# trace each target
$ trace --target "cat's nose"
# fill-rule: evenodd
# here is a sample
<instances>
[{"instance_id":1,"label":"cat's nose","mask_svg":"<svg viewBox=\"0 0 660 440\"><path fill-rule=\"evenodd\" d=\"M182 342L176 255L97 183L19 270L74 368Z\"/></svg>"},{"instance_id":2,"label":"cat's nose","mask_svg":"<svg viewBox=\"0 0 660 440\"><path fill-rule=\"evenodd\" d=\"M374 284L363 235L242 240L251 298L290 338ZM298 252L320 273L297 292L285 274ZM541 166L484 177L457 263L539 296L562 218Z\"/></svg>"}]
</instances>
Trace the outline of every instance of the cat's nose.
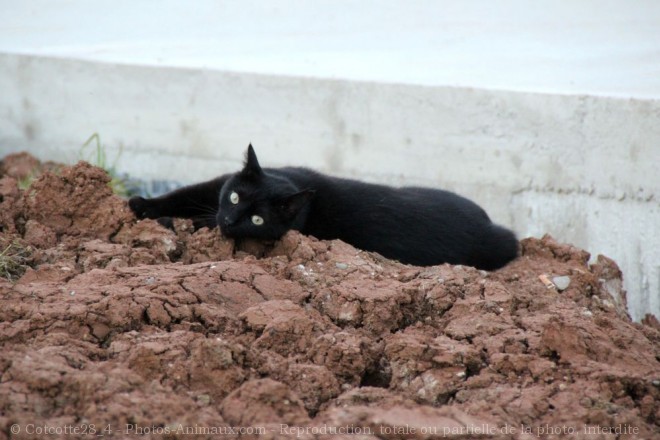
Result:
<instances>
[{"instance_id":1,"label":"cat's nose","mask_svg":"<svg viewBox=\"0 0 660 440\"><path fill-rule=\"evenodd\" d=\"M229 226L233 224L234 222L230 217L226 216L225 216L223 220L223 225L225 226Z\"/></svg>"}]
</instances>

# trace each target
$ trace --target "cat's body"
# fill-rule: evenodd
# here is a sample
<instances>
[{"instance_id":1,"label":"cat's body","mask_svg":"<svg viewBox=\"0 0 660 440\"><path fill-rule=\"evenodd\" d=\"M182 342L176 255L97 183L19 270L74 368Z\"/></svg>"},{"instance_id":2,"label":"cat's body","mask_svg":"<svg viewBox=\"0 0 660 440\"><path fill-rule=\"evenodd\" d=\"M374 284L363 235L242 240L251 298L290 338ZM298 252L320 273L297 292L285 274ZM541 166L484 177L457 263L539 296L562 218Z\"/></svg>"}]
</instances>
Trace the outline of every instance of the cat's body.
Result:
<instances>
[{"instance_id":1,"label":"cat's body","mask_svg":"<svg viewBox=\"0 0 660 440\"><path fill-rule=\"evenodd\" d=\"M225 175L207 182L182 188L155 199L132 198L128 204L138 217L158 218L167 216L172 217L194 218L197 226L219 227L224 235L235 238L277 239L291 228L320 239L340 239L360 249L377 252L386 257L417 265L432 265L445 263L469 265L482 269L493 270L503 266L516 257L518 244L514 234L509 230L492 223L484 210L469 200L450 192L435 189L412 187L396 188L329 176L304 168L260 168L254 150L249 146L246 166L238 173Z\"/></svg>"}]
</instances>

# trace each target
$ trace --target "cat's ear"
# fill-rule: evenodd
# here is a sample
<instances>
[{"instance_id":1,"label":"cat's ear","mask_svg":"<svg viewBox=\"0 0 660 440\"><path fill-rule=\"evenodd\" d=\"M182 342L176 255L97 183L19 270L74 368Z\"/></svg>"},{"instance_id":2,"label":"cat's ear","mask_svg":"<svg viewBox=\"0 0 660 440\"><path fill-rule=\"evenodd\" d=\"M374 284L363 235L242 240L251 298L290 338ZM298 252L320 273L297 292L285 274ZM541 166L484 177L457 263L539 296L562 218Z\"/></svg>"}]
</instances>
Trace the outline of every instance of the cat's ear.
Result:
<instances>
[{"instance_id":1,"label":"cat's ear","mask_svg":"<svg viewBox=\"0 0 660 440\"><path fill-rule=\"evenodd\" d=\"M311 200L315 193L315 190L307 189L309 190L304 190L287 197L281 200L279 208L284 215L289 218L293 219L310 200Z\"/></svg>"},{"instance_id":2,"label":"cat's ear","mask_svg":"<svg viewBox=\"0 0 660 440\"><path fill-rule=\"evenodd\" d=\"M253 178L260 176L263 172L259 164L255 151L250 143L247 150L246 157L246 161L243 169L241 173L244 177Z\"/></svg>"}]
</instances>

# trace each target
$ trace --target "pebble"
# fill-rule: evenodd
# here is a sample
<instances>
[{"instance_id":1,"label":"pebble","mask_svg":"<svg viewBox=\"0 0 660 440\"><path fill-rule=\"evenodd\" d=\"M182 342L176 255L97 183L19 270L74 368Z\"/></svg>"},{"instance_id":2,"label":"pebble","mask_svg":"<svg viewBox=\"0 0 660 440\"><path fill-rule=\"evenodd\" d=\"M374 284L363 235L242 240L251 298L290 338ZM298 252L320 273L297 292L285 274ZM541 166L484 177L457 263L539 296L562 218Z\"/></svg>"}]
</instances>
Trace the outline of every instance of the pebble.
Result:
<instances>
[{"instance_id":1,"label":"pebble","mask_svg":"<svg viewBox=\"0 0 660 440\"><path fill-rule=\"evenodd\" d=\"M592 317L593 315L593 313L589 310L585 308L581 311L582 316L588 317Z\"/></svg>"},{"instance_id":2,"label":"pebble","mask_svg":"<svg viewBox=\"0 0 660 440\"><path fill-rule=\"evenodd\" d=\"M339 262L334 265L339 269L347 269L348 267L349 266L345 263L339 263Z\"/></svg>"},{"instance_id":3,"label":"pebble","mask_svg":"<svg viewBox=\"0 0 660 440\"><path fill-rule=\"evenodd\" d=\"M557 290L562 291L566 289L567 289L570 284L570 277L566 276L557 276L559 277L554 277L553 276L552 281L555 285L557 289Z\"/></svg>"}]
</instances>

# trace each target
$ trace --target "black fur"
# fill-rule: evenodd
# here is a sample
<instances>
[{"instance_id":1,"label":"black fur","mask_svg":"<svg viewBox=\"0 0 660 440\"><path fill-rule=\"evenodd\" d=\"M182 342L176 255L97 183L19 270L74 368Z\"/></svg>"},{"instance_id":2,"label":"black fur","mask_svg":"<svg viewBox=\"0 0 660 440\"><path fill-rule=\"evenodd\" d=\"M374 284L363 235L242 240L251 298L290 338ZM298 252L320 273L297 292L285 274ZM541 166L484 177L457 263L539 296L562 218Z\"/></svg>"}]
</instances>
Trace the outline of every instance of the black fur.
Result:
<instances>
[{"instance_id":1,"label":"black fur","mask_svg":"<svg viewBox=\"0 0 660 440\"><path fill-rule=\"evenodd\" d=\"M253 148L249 145L245 167L238 173L224 175L210 181L182 188L160 197L151 199L136 197L129 200L129 206L139 218L181 217L193 219L196 227L219 227L223 235L234 238L278 239L287 231L293 229L320 239L340 239L361 249L380 253L384 256L406 263L425 266L446 263L470 265L481 269L492 270L502 267L517 256L518 243L513 232L491 222L484 210L471 201L448 191L416 187L396 188L329 176L304 168L261 168Z\"/></svg>"}]
</instances>

